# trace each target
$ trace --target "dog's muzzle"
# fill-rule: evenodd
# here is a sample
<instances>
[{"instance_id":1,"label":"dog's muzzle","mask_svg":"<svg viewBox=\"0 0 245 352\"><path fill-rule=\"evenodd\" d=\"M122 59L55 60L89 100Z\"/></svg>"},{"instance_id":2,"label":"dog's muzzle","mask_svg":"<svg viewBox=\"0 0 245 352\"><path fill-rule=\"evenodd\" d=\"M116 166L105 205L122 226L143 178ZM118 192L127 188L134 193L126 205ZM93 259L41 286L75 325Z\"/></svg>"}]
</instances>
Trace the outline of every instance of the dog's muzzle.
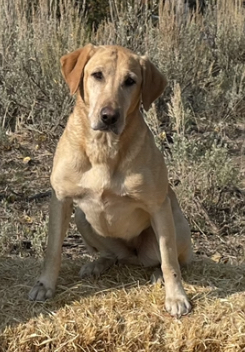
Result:
<instances>
[{"instance_id":1,"label":"dog's muzzle","mask_svg":"<svg viewBox=\"0 0 245 352\"><path fill-rule=\"evenodd\" d=\"M117 134L119 133L117 127L120 116L120 114L119 109L115 109L109 106L103 107L100 113L100 119L98 123L96 125L92 126L93 129L99 131L111 131Z\"/></svg>"}]
</instances>

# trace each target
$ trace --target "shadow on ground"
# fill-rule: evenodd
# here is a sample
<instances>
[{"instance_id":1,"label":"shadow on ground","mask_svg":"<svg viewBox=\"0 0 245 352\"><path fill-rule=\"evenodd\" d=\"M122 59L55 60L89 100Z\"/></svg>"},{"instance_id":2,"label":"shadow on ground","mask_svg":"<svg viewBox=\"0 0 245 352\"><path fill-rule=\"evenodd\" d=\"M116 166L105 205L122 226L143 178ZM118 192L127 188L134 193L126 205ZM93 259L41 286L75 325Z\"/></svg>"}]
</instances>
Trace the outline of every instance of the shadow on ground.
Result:
<instances>
[{"instance_id":1,"label":"shadow on ground","mask_svg":"<svg viewBox=\"0 0 245 352\"><path fill-rule=\"evenodd\" d=\"M84 262L84 259L72 261L64 259L58 282L56 296L51 300L43 303L37 302L30 302L28 299L28 293L40 270L42 261L31 258L26 259L16 258L0 258L0 335L7 326L11 326L23 323L39 315L49 315L61 308L75 301L79 301L81 298L120 289L129 290L133 287L140 286L150 285L150 277L153 269L116 266L112 268L99 279L80 280L78 273L81 266ZM183 270L183 275L186 290L193 304L195 313L195 307L201 299L209 297L209 299L224 298L236 293L245 291L245 279L243 274L245 266L235 266L228 264L218 263L207 258L196 258L189 268Z\"/></svg>"}]
</instances>

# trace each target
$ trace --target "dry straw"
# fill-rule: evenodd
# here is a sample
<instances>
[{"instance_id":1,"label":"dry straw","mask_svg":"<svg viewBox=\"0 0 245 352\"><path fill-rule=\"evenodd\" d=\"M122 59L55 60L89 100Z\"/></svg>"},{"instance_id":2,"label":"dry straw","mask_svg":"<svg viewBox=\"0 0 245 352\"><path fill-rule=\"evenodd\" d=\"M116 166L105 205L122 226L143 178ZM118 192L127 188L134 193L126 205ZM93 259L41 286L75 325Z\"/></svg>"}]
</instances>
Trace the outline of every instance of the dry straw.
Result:
<instances>
[{"instance_id":1,"label":"dry straw","mask_svg":"<svg viewBox=\"0 0 245 352\"><path fill-rule=\"evenodd\" d=\"M139 269L132 267L114 267L99 280L87 280L79 281L77 274L79 267L84 260L64 261L55 298L47 303L34 303L27 300L27 293L39 269L39 263L32 259L28 260L6 258L0 261L1 283L0 296L0 351L10 352L35 351L91 351L95 352L104 351L142 351L163 352L182 351L189 352L196 351L225 352L244 351L245 345L245 335L244 292L245 288L244 267L233 266L205 258L196 259L191 266L183 271L186 291L193 305L193 312L189 315L178 320L171 317L164 311L164 288L158 284L154 286L150 285L148 280L150 276L151 270Z\"/></svg>"}]
</instances>

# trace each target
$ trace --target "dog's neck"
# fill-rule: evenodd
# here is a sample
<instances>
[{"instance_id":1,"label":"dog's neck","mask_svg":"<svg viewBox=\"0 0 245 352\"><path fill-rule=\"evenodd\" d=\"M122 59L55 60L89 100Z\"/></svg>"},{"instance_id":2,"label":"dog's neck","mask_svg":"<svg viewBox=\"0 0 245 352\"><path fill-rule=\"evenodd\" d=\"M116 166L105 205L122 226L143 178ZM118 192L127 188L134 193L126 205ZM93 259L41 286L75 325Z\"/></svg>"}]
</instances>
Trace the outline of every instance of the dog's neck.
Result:
<instances>
[{"instance_id":1,"label":"dog's neck","mask_svg":"<svg viewBox=\"0 0 245 352\"><path fill-rule=\"evenodd\" d=\"M85 151L92 165L93 164L108 163L108 162L112 164L117 163L118 157L119 157L119 153L120 137L111 132L92 131L91 127L87 136Z\"/></svg>"}]
</instances>

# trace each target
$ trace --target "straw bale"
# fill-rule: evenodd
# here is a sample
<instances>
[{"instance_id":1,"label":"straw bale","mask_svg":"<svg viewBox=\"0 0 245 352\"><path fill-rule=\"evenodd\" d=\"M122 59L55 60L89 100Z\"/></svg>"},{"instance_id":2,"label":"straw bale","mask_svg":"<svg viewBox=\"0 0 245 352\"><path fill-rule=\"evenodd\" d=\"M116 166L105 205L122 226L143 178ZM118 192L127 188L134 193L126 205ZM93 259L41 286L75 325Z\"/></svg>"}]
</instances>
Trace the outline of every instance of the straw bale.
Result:
<instances>
[{"instance_id":1,"label":"straw bale","mask_svg":"<svg viewBox=\"0 0 245 352\"><path fill-rule=\"evenodd\" d=\"M77 272L84 259L72 261L65 260L62 267L56 295L52 300L42 303L28 301L27 294L40 268L40 262L33 259L7 258L0 260L0 296L0 351L13 352L43 351L67 352L71 351L116 352L136 351L173 352L200 352L204 351L217 352L245 351L245 292L244 266L232 266L228 264L222 264L206 258L197 258L191 266L183 271L186 291L193 305L193 313L178 320L171 317L164 311L164 288L159 285L150 285L149 281L151 270L140 268L115 266L99 279L79 280Z\"/></svg>"}]
</instances>

